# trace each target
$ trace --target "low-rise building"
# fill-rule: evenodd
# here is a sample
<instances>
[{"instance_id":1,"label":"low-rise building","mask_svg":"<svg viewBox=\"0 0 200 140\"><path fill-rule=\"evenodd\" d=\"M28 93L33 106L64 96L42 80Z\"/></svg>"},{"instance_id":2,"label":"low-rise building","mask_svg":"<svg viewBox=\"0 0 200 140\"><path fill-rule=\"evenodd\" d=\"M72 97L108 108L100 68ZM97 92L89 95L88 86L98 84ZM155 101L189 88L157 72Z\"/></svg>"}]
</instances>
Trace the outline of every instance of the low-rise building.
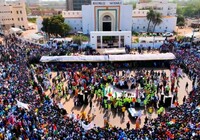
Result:
<instances>
[{"instance_id":1,"label":"low-rise building","mask_svg":"<svg viewBox=\"0 0 200 140\"><path fill-rule=\"evenodd\" d=\"M18 0L20 1L15 1L3 3L0 3L0 32L3 33L4 31L8 31L11 27L14 27L24 29L28 29L28 25L27 16L25 8L25 4L23 0Z\"/></svg>"}]
</instances>

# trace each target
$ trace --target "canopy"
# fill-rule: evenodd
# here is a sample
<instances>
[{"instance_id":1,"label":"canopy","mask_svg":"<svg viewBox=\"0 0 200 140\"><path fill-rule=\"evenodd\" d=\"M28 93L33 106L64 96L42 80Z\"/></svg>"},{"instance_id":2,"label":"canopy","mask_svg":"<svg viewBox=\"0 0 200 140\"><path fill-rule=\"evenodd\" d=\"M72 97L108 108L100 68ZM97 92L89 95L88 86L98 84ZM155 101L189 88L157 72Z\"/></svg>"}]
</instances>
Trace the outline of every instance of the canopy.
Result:
<instances>
[{"instance_id":1,"label":"canopy","mask_svg":"<svg viewBox=\"0 0 200 140\"><path fill-rule=\"evenodd\" d=\"M72 56L41 56L43 57L39 60L42 62L103 62L108 61L113 62L122 61L143 61L160 60L172 60L176 58L174 54L172 53L162 53L160 54L140 54L134 55L130 54L122 55L90 55Z\"/></svg>"},{"instance_id":2,"label":"canopy","mask_svg":"<svg viewBox=\"0 0 200 140\"><path fill-rule=\"evenodd\" d=\"M159 60L172 60L176 58L174 54L172 53L162 53L160 54L141 54L133 55L129 54L125 55L109 55L109 61L144 61Z\"/></svg>"},{"instance_id":3,"label":"canopy","mask_svg":"<svg viewBox=\"0 0 200 140\"><path fill-rule=\"evenodd\" d=\"M125 48L112 48L110 49L97 49L97 51L101 54L125 54L126 53Z\"/></svg>"},{"instance_id":4,"label":"canopy","mask_svg":"<svg viewBox=\"0 0 200 140\"><path fill-rule=\"evenodd\" d=\"M34 40L40 40L44 38L44 36L36 34L31 34L27 37Z\"/></svg>"},{"instance_id":5,"label":"canopy","mask_svg":"<svg viewBox=\"0 0 200 140\"><path fill-rule=\"evenodd\" d=\"M41 56L43 57L39 60L42 62L97 62L108 61L108 56L104 55L95 55L97 56L93 55L85 55L81 56Z\"/></svg>"},{"instance_id":6,"label":"canopy","mask_svg":"<svg viewBox=\"0 0 200 140\"><path fill-rule=\"evenodd\" d=\"M12 34L13 33L22 33L23 31L19 28L10 28L9 32Z\"/></svg>"}]
</instances>

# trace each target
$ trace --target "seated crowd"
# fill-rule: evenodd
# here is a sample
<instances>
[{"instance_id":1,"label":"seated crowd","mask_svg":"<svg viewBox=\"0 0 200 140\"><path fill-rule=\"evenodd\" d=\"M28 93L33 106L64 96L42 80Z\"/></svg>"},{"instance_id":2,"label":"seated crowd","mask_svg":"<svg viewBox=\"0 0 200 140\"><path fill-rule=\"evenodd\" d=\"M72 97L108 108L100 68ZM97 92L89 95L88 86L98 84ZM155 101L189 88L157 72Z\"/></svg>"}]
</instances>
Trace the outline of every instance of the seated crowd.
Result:
<instances>
[{"instance_id":1,"label":"seated crowd","mask_svg":"<svg viewBox=\"0 0 200 140\"><path fill-rule=\"evenodd\" d=\"M106 139L112 140L119 139L135 139L139 140L144 139L153 139L157 140L170 139L200 139L200 110L200 105L199 84L194 82L198 81L200 68L199 65L199 58L185 49L175 51L177 58L171 65L171 71L170 80L177 76L172 69L178 69L179 64L187 72L191 80L194 80L193 89L189 93L187 99L185 99L183 105L177 105L176 107L169 111L159 115L157 119L145 119L144 127L140 128L131 128L124 129L117 127L107 125L103 128L96 126L90 130L86 130L82 127L81 122L88 123L88 121L73 114L69 115L68 113L61 110L52 96L54 93L64 97L66 93L72 93L76 94L80 92L79 90L90 90L91 94L96 94L97 97L101 97L104 92L103 90L107 83L117 86L121 75L118 72L115 67L105 66L98 66L98 70L89 65L81 67L77 64L58 65L58 67L51 65L42 64L32 65L29 63L30 58L36 56L41 56L49 52L42 49L27 42L23 42L11 36L5 40L6 45L0 47L0 131L0 139L6 139L10 140L19 139L23 140L27 139L34 140L45 139L50 140L57 139L66 140L75 139L73 140ZM163 74L159 74L152 71L148 73L144 72L138 71L137 75L131 77L135 88L144 86L144 89L156 95L161 89L166 94L168 94L169 90L167 82L168 80L164 73ZM48 72L54 69L57 71L64 68L64 73L57 72L56 79L52 78L52 86L46 77L49 77ZM27 109L19 106L18 101L29 105ZM51 96L46 95L45 92L48 88L51 92ZM162 83L162 87L159 85L157 90L152 85ZM63 89L63 79L69 84ZM124 72L124 75L131 76L130 72ZM140 78L143 73L144 79ZM97 92L100 88L101 92ZM176 89L171 85L174 90Z\"/></svg>"}]
</instances>

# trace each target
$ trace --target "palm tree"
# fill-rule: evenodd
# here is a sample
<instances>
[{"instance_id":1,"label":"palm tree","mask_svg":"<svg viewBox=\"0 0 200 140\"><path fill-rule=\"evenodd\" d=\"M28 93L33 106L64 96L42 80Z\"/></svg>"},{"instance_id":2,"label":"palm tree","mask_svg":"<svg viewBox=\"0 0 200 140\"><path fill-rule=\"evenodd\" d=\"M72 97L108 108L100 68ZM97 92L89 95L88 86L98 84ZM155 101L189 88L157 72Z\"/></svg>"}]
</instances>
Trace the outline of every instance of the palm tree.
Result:
<instances>
[{"instance_id":1,"label":"palm tree","mask_svg":"<svg viewBox=\"0 0 200 140\"><path fill-rule=\"evenodd\" d=\"M150 24L154 19L155 17L155 11L152 9L151 8L147 14L147 20L149 21L147 29L147 32L149 32L149 28Z\"/></svg>"},{"instance_id":2,"label":"palm tree","mask_svg":"<svg viewBox=\"0 0 200 140\"><path fill-rule=\"evenodd\" d=\"M154 24L153 31L154 33L155 29L156 25L160 25L162 22L162 14L158 12L155 12L155 17L153 21L152 21Z\"/></svg>"}]
</instances>

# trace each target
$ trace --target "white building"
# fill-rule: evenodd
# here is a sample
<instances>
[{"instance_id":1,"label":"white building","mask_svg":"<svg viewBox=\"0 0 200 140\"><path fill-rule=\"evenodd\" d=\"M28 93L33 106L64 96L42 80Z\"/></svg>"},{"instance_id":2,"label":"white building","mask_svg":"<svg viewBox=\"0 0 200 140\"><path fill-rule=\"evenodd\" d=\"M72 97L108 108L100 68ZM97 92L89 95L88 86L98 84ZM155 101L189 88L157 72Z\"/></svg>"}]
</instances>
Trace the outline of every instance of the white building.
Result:
<instances>
[{"instance_id":1,"label":"white building","mask_svg":"<svg viewBox=\"0 0 200 140\"><path fill-rule=\"evenodd\" d=\"M176 11L177 5L173 3L168 3L168 0L152 0L152 2L138 2L135 10L132 9L132 5L123 5L123 2L120 0L103 0L99 1L93 0L90 5L82 5L82 11L63 11L62 14L65 19L65 22L69 24L72 28L72 32L82 31L84 34L88 34L92 31L129 31L142 32L146 32L148 27L148 21L146 17L149 10L151 8L158 12L162 13L162 23L155 28L155 32L172 32L175 30L177 18L176 15ZM153 29L153 25L151 22L150 27L150 31L154 30Z\"/></svg>"},{"instance_id":2,"label":"white building","mask_svg":"<svg viewBox=\"0 0 200 140\"><path fill-rule=\"evenodd\" d=\"M26 13L25 6L25 2L22 0L18 0L20 1L4 2L6 3L1 2L0 5L0 32L8 31L11 27L14 27L27 29L28 27L27 15Z\"/></svg>"},{"instance_id":3,"label":"white building","mask_svg":"<svg viewBox=\"0 0 200 140\"><path fill-rule=\"evenodd\" d=\"M122 0L102 0L97 1L93 0L90 5L83 5L82 7L82 11L63 11L62 14L65 19L65 22L71 26L72 30L72 32L77 32L81 31L85 34L90 34L90 43L94 49L113 48L122 48L126 46L131 46L131 42L132 16L132 6L130 5L123 5Z\"/></svg>"},{"instance_id":4,"label":"white building","mask_svg":"<svg viewBox=\"0 0 200 140\"><path fill-rule=\"evenodd\" d=\"M155 31L156 32L172 32L175 30L177 19L176 14L177 4L173 3L169 3L168 0L152 0L152 2L139 2L136 4L136 8L137 9L133 10L132 17L132 30L138 32L146 32L148 27L148 22L149 22L146 17L149 10L150 9L152 9L162 14L162 22L161 24L156 26ZM153 31L153 25L151 22L150 27L150 31Z\"/></svg>"},{"instance_id":5,"label":"white building","mask_svg":"<svg viewBox=\"0 0 200 140\"><path fill-rule=\"evenodd\" d=\"M148 24L149 22L146 17L149 10L141 10L135 9L137 10L133 10L132 23L132 30L136 32L147 32ZM177 20L177 17L175 16L162 16L162 22L161 24L156 26L154 32L160 32L158 33L167 32L171 32L175 31L176 24ZM152 31L154 26L152 22L151 23L149 27L149 30Z\"/></svg>"},{"instance_id":6,"label":"white building","mask_svg":"<svg viewBox=\"0 0 200 140\"><path fill-rule=\"evenodd\" d=\"M169 3L168 0L152 0L152 2L142 2L142 0L136 4L136 9L143 10L149 10L151 8L156 11L160 13L164 16L176 16L177 4L175 3Z\"/></svg>"},{"instance_id":7,"label":"white building","mask_svg":"<svg viewBox=\"0 0 200 140\"><path fill-rule=\"evenodd\" d=\"M82 7L82 11L63 11L62 14L65 19L65 22L69 24L72 28L73 31L83 31L84 34L89 34L91 30L92 31L130 31L132 26L131 22L132 14L132 6L130 5L123 5L121 1L122 0L103 0L99 1L92 1L91 5L83 5ZM122 20L125 19L127 20Z\"/></svg>"}]
</instances>

